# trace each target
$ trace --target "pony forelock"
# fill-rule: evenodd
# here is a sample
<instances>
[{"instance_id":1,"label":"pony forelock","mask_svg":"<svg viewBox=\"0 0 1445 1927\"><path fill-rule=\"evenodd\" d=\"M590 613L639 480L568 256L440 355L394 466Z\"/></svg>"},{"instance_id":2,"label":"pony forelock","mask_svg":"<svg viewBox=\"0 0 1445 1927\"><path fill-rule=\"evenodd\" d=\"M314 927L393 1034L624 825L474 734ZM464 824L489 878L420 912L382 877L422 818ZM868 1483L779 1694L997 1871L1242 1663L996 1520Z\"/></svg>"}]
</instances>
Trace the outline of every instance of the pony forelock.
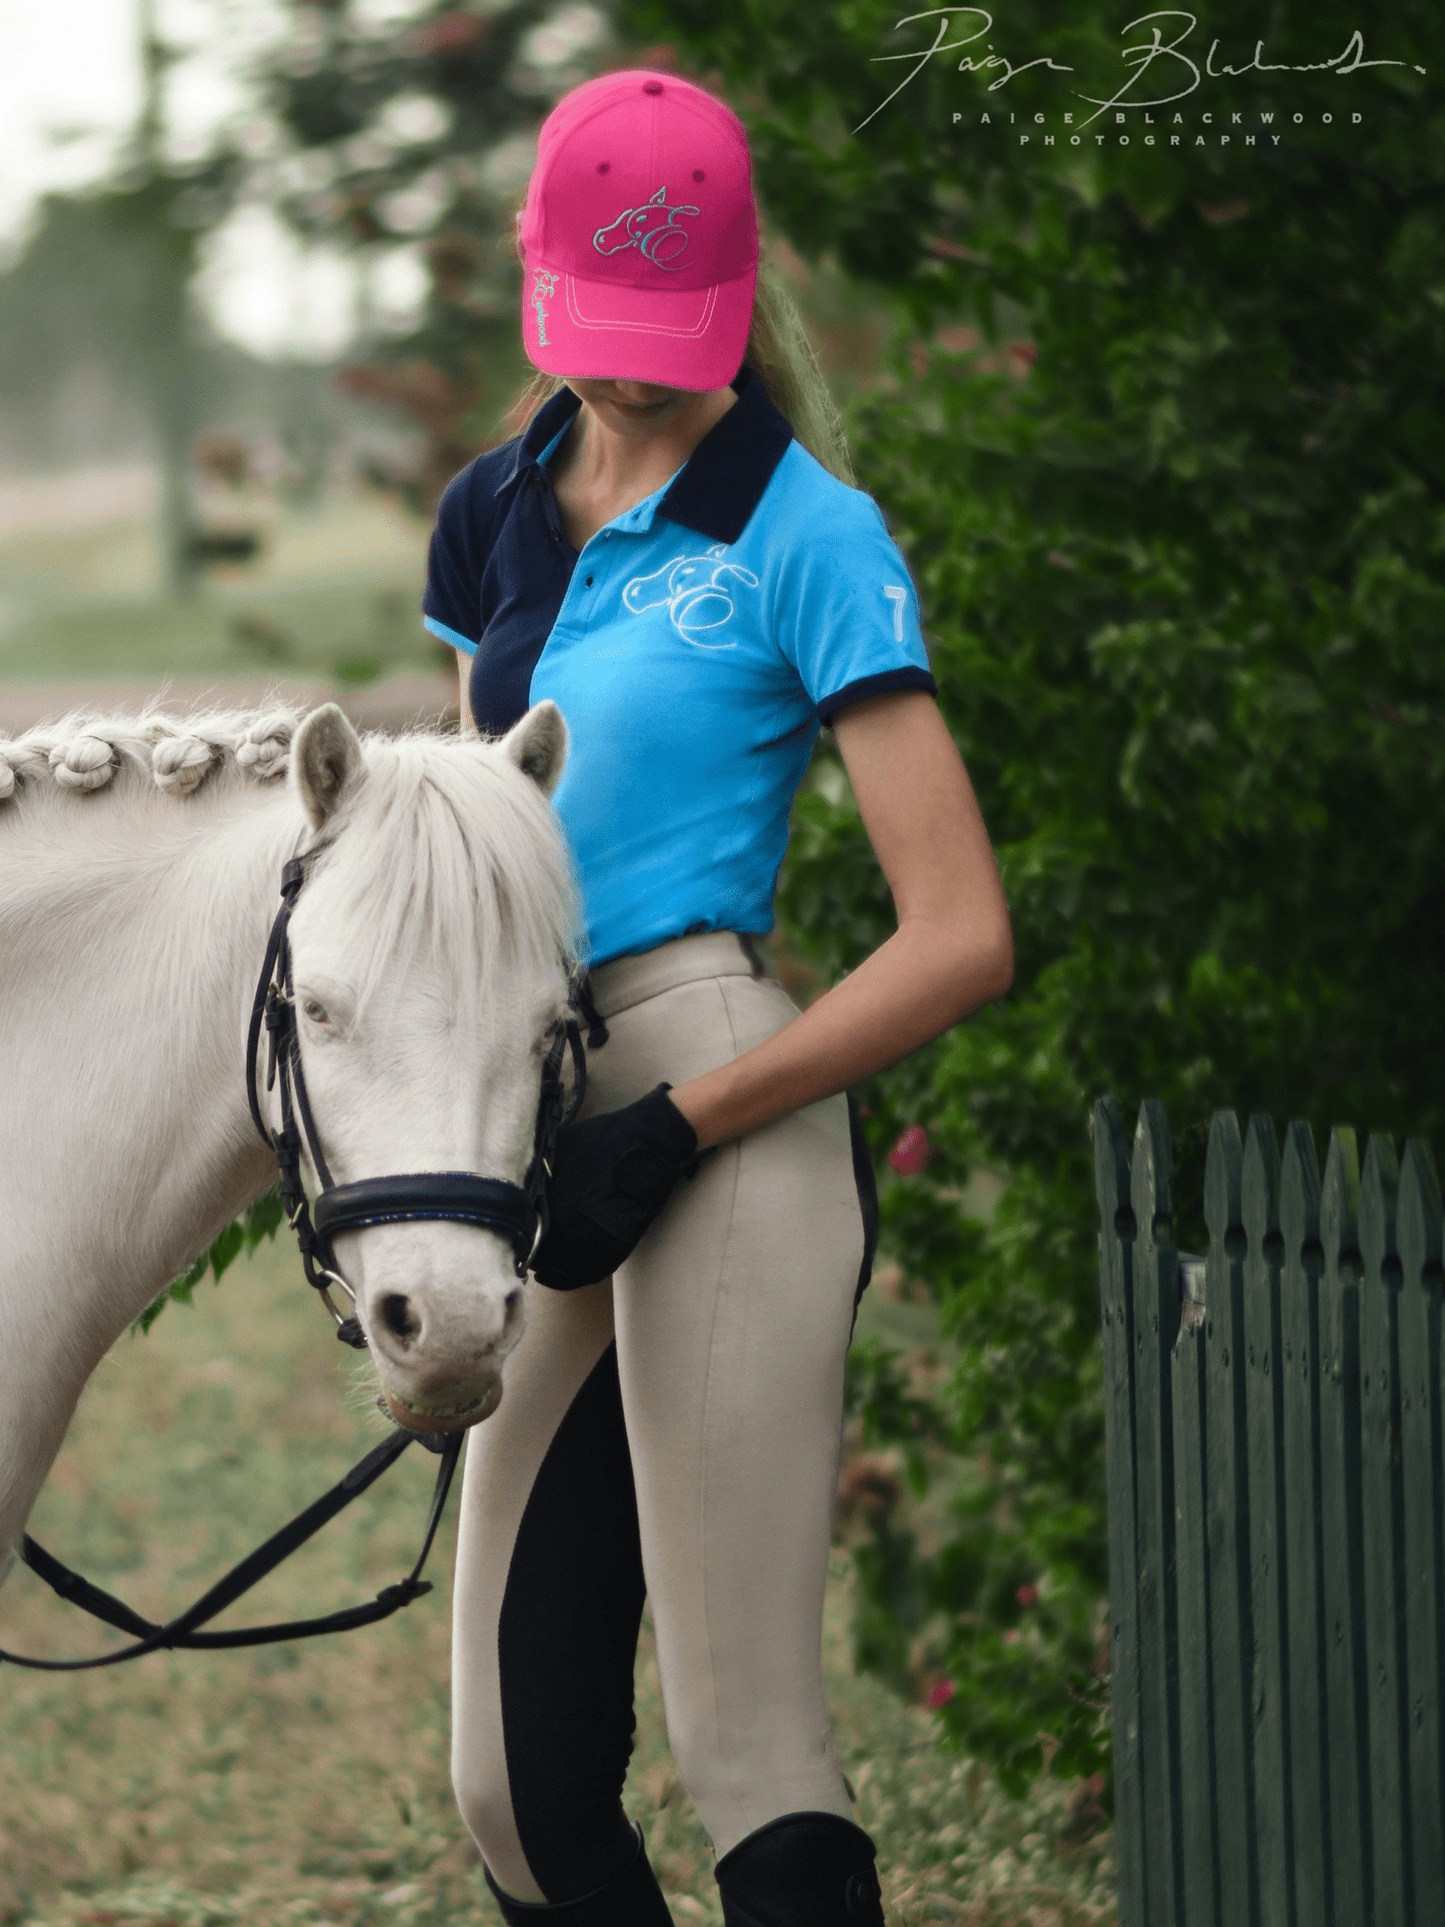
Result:
<instances>
[{"instance_id":1,"label":"pony forelock","mask_svg":"<svg viewBox=\"0 0 1445 1927\"><path fill-rule=\"evenodd\" d=\"M565 841L543 794L494 743L419 734L395 739L364 738L367 777L320 836L336 840L317 860L315 877L325 880L335 913L342 921L360 1010L374 995L384 974L423 955L454 979L464 999L469 986L480 992L493 967L545 976L576 955L581 922Z\"/></svg>"}]
</instances>

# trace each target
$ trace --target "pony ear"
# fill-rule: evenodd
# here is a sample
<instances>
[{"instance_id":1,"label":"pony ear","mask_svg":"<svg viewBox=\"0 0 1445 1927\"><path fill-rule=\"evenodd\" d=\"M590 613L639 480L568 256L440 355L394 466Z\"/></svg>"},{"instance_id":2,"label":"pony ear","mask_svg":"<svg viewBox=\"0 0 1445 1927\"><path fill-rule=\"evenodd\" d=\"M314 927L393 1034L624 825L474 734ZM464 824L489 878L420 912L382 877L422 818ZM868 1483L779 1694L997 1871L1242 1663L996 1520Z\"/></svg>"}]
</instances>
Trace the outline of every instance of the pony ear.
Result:
<instances>
[{"instance_id":1,"label":"pony ear","mask_svg":"<svg viewBox=\"0 0 1445 1927\"><path fill-rule=\"evenodd\" d=\"M359 738L346 716L335 703L327 703L312 711L301 724L292 743L291 770L313 827L319 830L345 799L367 776L365 761Z\"/></svg>"},{"instance_id":2,"label":"pony ear","mask_svg":"<svg viewBox=\"0 0 1445 1927\"><path fill-rule=\"evenodd\" d=\"M501 740L500 749L550 797L560 779L566 760L568 745L568 732L560 711L552 700L544 700L532 706Z\"/></svg>"}]
</instances>

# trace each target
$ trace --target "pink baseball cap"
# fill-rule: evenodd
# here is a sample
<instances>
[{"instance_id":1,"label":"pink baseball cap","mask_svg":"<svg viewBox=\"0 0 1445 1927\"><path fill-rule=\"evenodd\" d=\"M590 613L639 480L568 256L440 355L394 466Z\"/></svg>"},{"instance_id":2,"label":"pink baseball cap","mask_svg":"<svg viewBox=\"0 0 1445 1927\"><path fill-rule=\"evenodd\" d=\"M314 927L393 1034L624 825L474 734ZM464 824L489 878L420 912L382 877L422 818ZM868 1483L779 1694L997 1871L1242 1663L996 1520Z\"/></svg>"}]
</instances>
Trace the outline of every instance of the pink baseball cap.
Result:
<instances>
[{"instance_id":1,"label":"pink baseball cap","mask_svg":"<svg viewBox=\"0 0 1445 1927\"><path fill-rule=\"evenodd\" d=\"M542 127L519 234L524 256L523 342L535 366L556 375L638 380L702 391L725 387L741 366L751 319L758 260L757 223L746 134L738 118L715 96L670 74L633 69L602 76L576 88L558 103Z\"/></svg>"}]
</instances>

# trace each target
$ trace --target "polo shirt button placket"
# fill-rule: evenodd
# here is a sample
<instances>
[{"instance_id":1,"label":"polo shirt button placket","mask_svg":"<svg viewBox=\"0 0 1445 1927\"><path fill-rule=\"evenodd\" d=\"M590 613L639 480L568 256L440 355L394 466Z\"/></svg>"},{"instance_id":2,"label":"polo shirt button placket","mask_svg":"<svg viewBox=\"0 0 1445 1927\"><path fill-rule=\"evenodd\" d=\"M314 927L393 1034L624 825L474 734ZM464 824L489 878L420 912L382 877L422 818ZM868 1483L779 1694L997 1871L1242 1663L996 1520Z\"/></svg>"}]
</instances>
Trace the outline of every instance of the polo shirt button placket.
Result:
<instances>
[{"instance_id":1,"label":"polo shirt button placket","mask_svg":"<svg viewBox=\"0 0 1445 1927\"><path fill-rule=\"evenodd\" d=\"M550 488L548 480L540 466L534 466L531 471L531 484L541 498L542 513L552 540L559 545L562 540L562 531L552 509L555 504L555 499Z\"/></svg>"}]
</instances>

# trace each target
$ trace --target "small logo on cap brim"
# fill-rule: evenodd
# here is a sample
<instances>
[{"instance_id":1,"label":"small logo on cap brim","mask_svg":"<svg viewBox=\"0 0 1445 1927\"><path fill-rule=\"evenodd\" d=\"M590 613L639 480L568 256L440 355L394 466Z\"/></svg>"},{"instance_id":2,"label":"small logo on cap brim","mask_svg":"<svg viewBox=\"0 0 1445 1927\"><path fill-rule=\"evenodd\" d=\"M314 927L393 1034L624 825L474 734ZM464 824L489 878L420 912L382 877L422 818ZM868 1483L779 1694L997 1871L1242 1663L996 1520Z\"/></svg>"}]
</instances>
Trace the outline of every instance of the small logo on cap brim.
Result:
<instances>
[{"instance_id":1,"label":"small logo on cap brim","mask_svg":"<svg viewBox=\"0 0 1445 1927\"><path fill-rule=\"evenodd\" d=\"M538 346L549 346L546 330L546 310L544 304L555 292L558 277L556 273L543 270L535 270L534 275L531 303L537 316Z\"/></svg>"}]
</instances>

